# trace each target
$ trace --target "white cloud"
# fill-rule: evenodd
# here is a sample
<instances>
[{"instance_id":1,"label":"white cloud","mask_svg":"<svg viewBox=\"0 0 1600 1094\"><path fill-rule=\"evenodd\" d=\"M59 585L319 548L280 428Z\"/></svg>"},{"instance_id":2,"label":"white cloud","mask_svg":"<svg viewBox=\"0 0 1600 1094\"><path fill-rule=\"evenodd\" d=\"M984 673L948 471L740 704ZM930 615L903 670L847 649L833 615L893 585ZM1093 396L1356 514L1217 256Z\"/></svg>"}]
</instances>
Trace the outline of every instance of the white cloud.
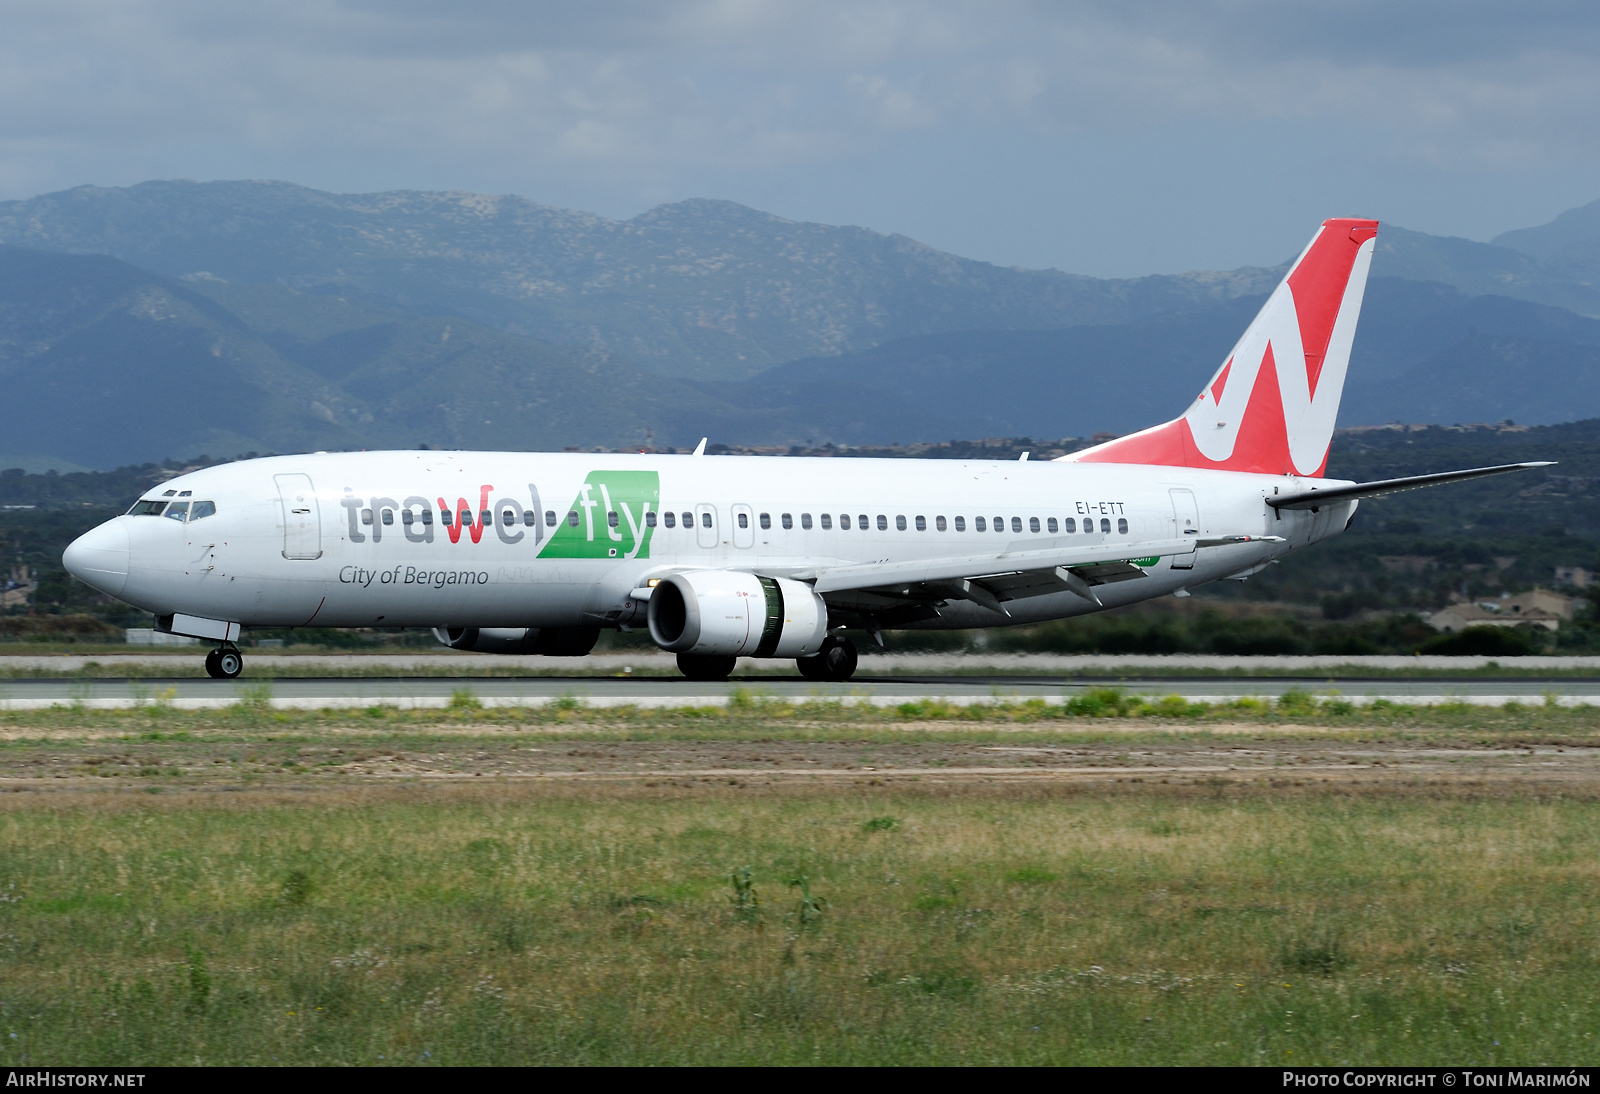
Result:
<instances>
[{"instance_id":1,"label":"white cloud","mask_svg":"<svg viewBox=\"0 0 1600 1094\"><path fill-rule=\"evenodd\" d=\"M612 4L407 0L14 0L0 9L0 197L91 182L126 183L149 177L281 177L335 187L443 186L577 194L609 195L613 209L726 177L828 170L889 152L908 134L948 138L951 157L971 157L970 135L1009 135L1017 148L1083 138L1163 140L1175 128L1298 127L1307 148L1325 131L1344 157L1366 157L1380 169L1470 172L1549 169L1600 162L1600 14L1581 4L1350 0L1297 5L1268 0L1120 0L955 2L951 0L623 0Z\"/></svg>"},{"instance_id":2,"label":"white cloud","mask_svg":"<svg viewBox=\"0 0 1600 1094\"><path fill-rule=\"evenodd\" d=\"M1363 120L1398 144L1457 159L1593 155L1600 130L1600 66L1595 66L1596 19L1582 9L1416 4L1081 4L689 1L675 4L361 3L58 0L7 7L0 44L0 142L42 137L101 149L221 138L274 145L375 144L393 152L444 146L498 157L517 147L527 156L576 161L718 164L825 155L894 130L951 123L1026 127L1047 132L1165 125L1186 120Z\"/></svg>"}]
</instances>

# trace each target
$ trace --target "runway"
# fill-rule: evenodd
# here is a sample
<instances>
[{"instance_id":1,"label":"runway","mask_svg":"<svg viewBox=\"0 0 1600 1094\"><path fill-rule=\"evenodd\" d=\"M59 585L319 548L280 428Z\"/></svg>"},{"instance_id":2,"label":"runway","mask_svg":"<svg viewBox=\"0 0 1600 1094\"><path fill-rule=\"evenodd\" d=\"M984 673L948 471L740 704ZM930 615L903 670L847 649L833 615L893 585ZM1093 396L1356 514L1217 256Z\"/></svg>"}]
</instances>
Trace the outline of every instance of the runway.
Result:
<instances>
[{"instance_id":1,"label":"runway","mask_svg":"<svg viewBox=\"0 0 1600 1094\"><path fill-rule=\"evenodd\" d=\"M536 707L558 702L575 702L591 708L676 708L721 706L755 697L790 703L837 702L885 707L929 700L961 705L1039 700L1055 704L1096 687L1117 686L1130 693L1153 697L1178 695L1191 702L1221 703L1248 697L1273 698L1295 688L1364 705L1379 700L1413 705L1466 704L1500 706L1510 702L1600 706L1600 678L1546 677L1489 678L1457 676L1390 678L1262 677L929 675L864 677L843 683L819 683L795 677L763 676L714 684L670 677L537 676L533 677L441 676L279 677L274 679L223 681L185 677L127 679L101 678L11 679L0 682L0 710L33 710L66 707L112 709L161 704L180 710L219 709L244 701L265 702L278 709L340 709L390 706L405 709L444 708L467 696L485 707Z\"/></svg>"}]
</instances>

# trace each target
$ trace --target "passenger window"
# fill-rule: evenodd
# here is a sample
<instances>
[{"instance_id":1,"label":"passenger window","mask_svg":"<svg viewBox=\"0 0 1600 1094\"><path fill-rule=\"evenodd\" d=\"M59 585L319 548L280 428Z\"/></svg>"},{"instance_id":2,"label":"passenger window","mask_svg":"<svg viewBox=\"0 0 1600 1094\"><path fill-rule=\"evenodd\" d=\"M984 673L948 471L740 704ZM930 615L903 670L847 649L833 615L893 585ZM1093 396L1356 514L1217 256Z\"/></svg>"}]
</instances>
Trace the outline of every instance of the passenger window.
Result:
<instances>
[{"instance_id":1,"label":"passenger window","mask_svg":"<svg viewBox=\"0 0 1600 1094\"><path fill-rule=\"evenodd\" d=\"M1111 530L1110 520L1107 518L1102 518L1100 522L1100 531L1104 534L1109 534Z\"/></svg>"},{"instance_id":2,"label":"passenger window","mask_svg":"<svg viewBox=\"0 0 1600 1094\"><path fill-rule=\"evenodd\" d=\"M569 527L577 527L580 522L580 518L578 512L574 510L570 510L567 516L567 523Z\"/></svg>"},{"instance_id":3,"label":"passenger window","mask_svg":"<svg viewBox=\"0 0 1600 1094\"><path fill-rule=\"evenodd\" d=\"M897 531L905 531L907 528L907 522L904 515L897 515L895 519Z\"/></svg>"},{"instance_id":4,"label":"passenger window","mask_svg":"<svg viewBox=\"0 0 1600 1094\"><path fill-rule=\"evenodd\" d=\"M182 522L186 519L189 502L174 502L169 505L164 514L168 518ZM366 523L370 523L370 510L365 510Z\"/></svg>"},{"instance_id":5,"label":"passenger window","mask_svg":"<svg viewBox=\"0 0 1600 1094\"><path fill-rule=\"evenodd\" d=\"M942 532L947 530L947 525L946 518L941 515L936 517L936 521L935 524L938 531Z\"/></svg>"},{"instance_id":6,"label":"passenger window","mask_svg":"<svg viewBox=\"0 0 1600 1094\"><path fill-rule=\"evenodd\" d=\"M453 514L449 511L441 511L440 516L440 521L445 526L451 526L453 522Z\"/></svg>"},{"instance_id":7,"label":"passenger window","mask_svg":"<svg viewBox=\"0 0 1600 1094\"><path fill-rule=\"evenodd\" d=\"M657 527L657 514L653 512L645 512L645 526L651 528Z\"/></svg>"},{"instance_id":8,"label":"passenger window","mask_svg":"<svg viewBox=\"0 0 1600 1094\"><path fill-rule=\"evenodd\" d=\"M538 521L537 513L531 510L528 510L523 512L523 524L527 527L533 527L537 525Z\"/></svg>"},{"instance_id":9,"label":"passenger window","mask_svg":"<svg viewBox=\"0 0 1600 1094\"><path fill-rule=\"evenodd\" d=\"M1063 525L1063 531L1066 533L1076 533L1077 530L1075 518L1064 518Z\"/></svg>"},{"instance_id":10,"label":"passenger window","mask_svg":"<svg viewBox=\"0 0 1600 1094\"><path fill-rule=\"evenodd\" d=\"M558 520L557 512L553 510L545 511L545 523L547 527L556 527Z\"/></svg>"},{"instance_id":11,"label":"passenger window","mask_svg":"<svg viewBox=\"0 0 1600 1094\"><path fill-rule=\"evenodd\" d=\"M810 530L813 526L813 522L812 515L808 513L802 513L800 519L800 525L803 530Z\"/></svg>"},{"instance_id":12,"label":"passenger window","mask_svg":"<svg viewBox=\"0 0 1600 1094\"><path fill-rule=\"evenodd\" d=\"M686 511L681 514L681 523L684 528L692 528L694 525L693 513Z\"/></svg>"},{"instance_id":13,"label":"passenger window","mask_svg":"<svg viewBox=\"0 0 1600 1094\"><path fill-rule=\"evenodd\" d=\"M749 527L748 515L745 513L739 513L737 516L737 523L739 528L744 529Z\"/></svg>"},{"instance_id":14,"label":"passenger window","mask_svg":"<svg viewBox=\"0 0 1600 1094\"><path fill-rule=\"evenodd\" d=\"M433 514L431 508L424 508L421 512L421 517L423 525L431 525L433 522Z\"/></svg>"},{"instance_id":15,"label":"passenger window","mask_svg":"<svg viewBox=\"0 0 1600 1094\"><path fill-rule=\"evenodd\" d=\"M881 531L886 531L888 526L886 516L880 513L877 517L877 528ZM865 518L863 518L863 523L865 523Z\"/></svg>"},{"instance_id":16,"label":"passenger window","mask_svg":"<svg viewBox=\"0 0 1600 1094\"><path fill-rule=\"evenodd\" d=\"M401 511L401 520L403 525L410 526L414 523L415 516L411 509L408 508Z\"/></svg>"},{"instance_id":17,"label":"passenger window","mask_svg":"<svg viewBox=\"0 0 1600 1094\"><path fill-rule=\"evenodd\" d=\"M713 521L711 513L709 511L701 514L702 527L709 529L713 527Z\"/></svg>"},{"instance_id":18,"label":"passenger window","mask_svg":"<svg viewBox=\"0 0 1600 1094\"><path fill-rule=\"evenodd\" d=\"M486 527L490 525L492 521L492 516L489 510L485 509L480 511L478 519L480 527Z\"/></svg>"},{"instance_id":19,"label":"passenger window","mask_svg":"<svg viewBox=\"0 0 1600 1094\"><path fill-rule=\"evenodd\" d=\"M869 519L867 514L858 514L858 525L860 529L864 531L869 530Z\"/></svg>"},{"instance_id":20,"label":"passenger window","mask_svg":"<svg viewBox=\"0 0 1600 1094\"><path fill-rule=\"evenodd\" d=\"M369 508L365 508L361 510L361 523L366 526L372 525L374 520L373 511ZM173 516L172 512L169 509L168 516Z\"/></svg>"},{"instance_id":21,"label":"passenger window","mask_svg":"<svg viewBox=\"0 0 1600 1094\"><path fill-rule=\"evenodd\" d=\"M164 500L152 500L140 500L129 510L129 515L159 515L168 503Z\"/></svg>"},{"instance_id":22,"label":"passenger window","mask_svg":"<svg viewBox=\"0 0 1600 1094\"><path fill-rule=\"evenodd\" d=\"M964 516L958 516L954 518L954 527L956 532L964 532L966 529Z\"/></svg>"},{"instance_id":23,"label":"passenger window","mask_svg":"<svg viewBox=\"0 0 1600 1094\"><path fill-rule=\"evenodd\" d=\"M664 523L666 528L676 528L676 518L674 513L669 511L664 514Z\"/></svg>"},{"instance_id":24,"label":"passenger window","mask_svg":"<svg viewBox=\"0 0 1600 1094\"><path fill-rule=\"evenodd\" d=\"M610 528L618 528L620 520L619 515L616 511L609 511L607 514L607 523Z\"/></svg>"},{"instance_id":25,"label":"passenger window","mask_svg":"<svg viewBox=\"0 0 1600 1094\"><path fill-rule=\"evenodd\" d=\"M918 531L925 531L927 527L926 517L919 515L915 519L915 526Z\"/></svg>"},{"instance_id":26,"label":"passenger window","mask_svg":"<svg viewBox=\"0 0 1600 1094\"><path fill-rule=\"evenodd\" d=\"M392 526L394 523L394 511L386 508L381 511L382 523L386 526ZM206 503L196 503L195 510L191 515L192 520L198 513L199 506Z\"/></svg>"},{"instance_id":27,"label":"passenger window","mask_svg":"<svg viewBox=\"0 0 1600 1094\"><path fill-rule=\"evenodd\" d=\"M1020 517L1015 516L1011 518L1011 528L1013 533L1020 533L1022 530L1022 522Z\"/></svg>"},{"instance_id":28,"label":"passenger window","mask_svg":"<svg viewBox=\"0 0 1600 1094\"><path fill-rule=\"evenodd\" d=\"M993 530L998 533L1004 532L1004 518L998 516L993 519Z\"/></svg>"},{"instance_id":29,"label":"passenger window","mask_svg":"<svg viewBox=\"0 0 1600 1094\"><path fill-rule=\"evenodd\" d=\"M981 516L974 517L974 529L979 532L987 531L985 518Z\"/></svg>"},{"instance_id":30,"label":"passenger window","mask_svg":"<svg viewBox=\"0 0 1600 1094\"><path fill-rule=\"evenodd\" d=\"M771 530L771 518L769 513L760 513L759 520L760 527L764 530Z\"/></svg>"},{"instance_id":31,"label":"passenger window","mask_svg":"<svg viewBox=\"0 0 1600 1094\"><path fill-rule=\"evenodd\" d=\"M1037 533L1041 530L1040 520L1036 517L1029 517L1029 528L1030 532Z\"/></svg>"},{"instance_id":32,"label":"passenger window","mask_svg":"<svg viewBox=\"0 0 1600 1094\"><path fill-rule=\"evenodd\" d=\"M839 527L843 530L849 530L851 527L851 517L847 514L841 514L839 518Z\"/></svg>"},{"instance_id":33,"label":"passenger window","mask_svg":"<svg viewBox=\"0 0 1600 1094\"><path fill-rule=\"evenodd\" d=\"M792 514L787 513L781 515L781 525L786 530L792 529L794 525ZM805 522L809 527L809 519Z\"/></svg>"},{"instance_id":34,"label":"passenger window","mask_svg":"<svg viewBox=\"0 0 1600 1094\"><path fill-rule=\"evenodd\" d=\"M1129 526L1128 521L1124 518L1119 518L1117 524L1117 529L1120 534L1126 535L1129 531Z\"/></svg>"},{"instance_id":35,"label":"passenger window","mask_svg":"<svg viewBox=\"0 0 1600 1094\"><path fill-rule=\"evenodd\" d=\"M1047 519L1047 530L1051 533L1056 533L1058 530L1058 523L1056 518L1051 517Z\"/></svg>"}]
</instances>

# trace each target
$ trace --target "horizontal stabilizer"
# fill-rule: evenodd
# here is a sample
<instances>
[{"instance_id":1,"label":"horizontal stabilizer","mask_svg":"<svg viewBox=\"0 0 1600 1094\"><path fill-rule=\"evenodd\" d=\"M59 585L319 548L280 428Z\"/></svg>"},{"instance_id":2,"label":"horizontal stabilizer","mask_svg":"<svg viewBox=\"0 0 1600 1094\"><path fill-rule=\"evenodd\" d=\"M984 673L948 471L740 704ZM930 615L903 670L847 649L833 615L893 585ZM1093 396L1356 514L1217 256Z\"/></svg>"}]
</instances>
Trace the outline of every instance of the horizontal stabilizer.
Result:
<instances>
[{"instance_id":1,"label":"horizontal stabilizer","mask_svg":"<svg viewBox=\"0 0 1600 1094\"><path fill-rule=\"evenodd\" d=\"M1552 461L1518 463L1416 476L1267 497L1265 502L1274 508L1295 510L1316 509L1336 502L1380 496L1447 483L1514 472L1526 469L1553 466Z\"/></svg>"}]
</instances>

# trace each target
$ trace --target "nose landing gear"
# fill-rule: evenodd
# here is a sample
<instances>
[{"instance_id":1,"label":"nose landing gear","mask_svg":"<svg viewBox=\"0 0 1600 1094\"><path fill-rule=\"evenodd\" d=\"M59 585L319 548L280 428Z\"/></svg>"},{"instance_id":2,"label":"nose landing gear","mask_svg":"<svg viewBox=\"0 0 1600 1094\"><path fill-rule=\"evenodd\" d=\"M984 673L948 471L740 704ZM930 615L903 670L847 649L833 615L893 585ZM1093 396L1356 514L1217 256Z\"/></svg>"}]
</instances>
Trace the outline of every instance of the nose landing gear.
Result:
<instances>
[{"instance_id":1,"label":"nose landing gear","mask_svg":"<svg viewBox=\"0 0 1600 1094\"><path fill-rule=\"evenodd\" d=\"M229 642L207 653L205 660L205 668L208 675L215 679L233 679L238 677L242 671L243 664L242 655L238 649Z\"/></svg>"}]
</instances>

